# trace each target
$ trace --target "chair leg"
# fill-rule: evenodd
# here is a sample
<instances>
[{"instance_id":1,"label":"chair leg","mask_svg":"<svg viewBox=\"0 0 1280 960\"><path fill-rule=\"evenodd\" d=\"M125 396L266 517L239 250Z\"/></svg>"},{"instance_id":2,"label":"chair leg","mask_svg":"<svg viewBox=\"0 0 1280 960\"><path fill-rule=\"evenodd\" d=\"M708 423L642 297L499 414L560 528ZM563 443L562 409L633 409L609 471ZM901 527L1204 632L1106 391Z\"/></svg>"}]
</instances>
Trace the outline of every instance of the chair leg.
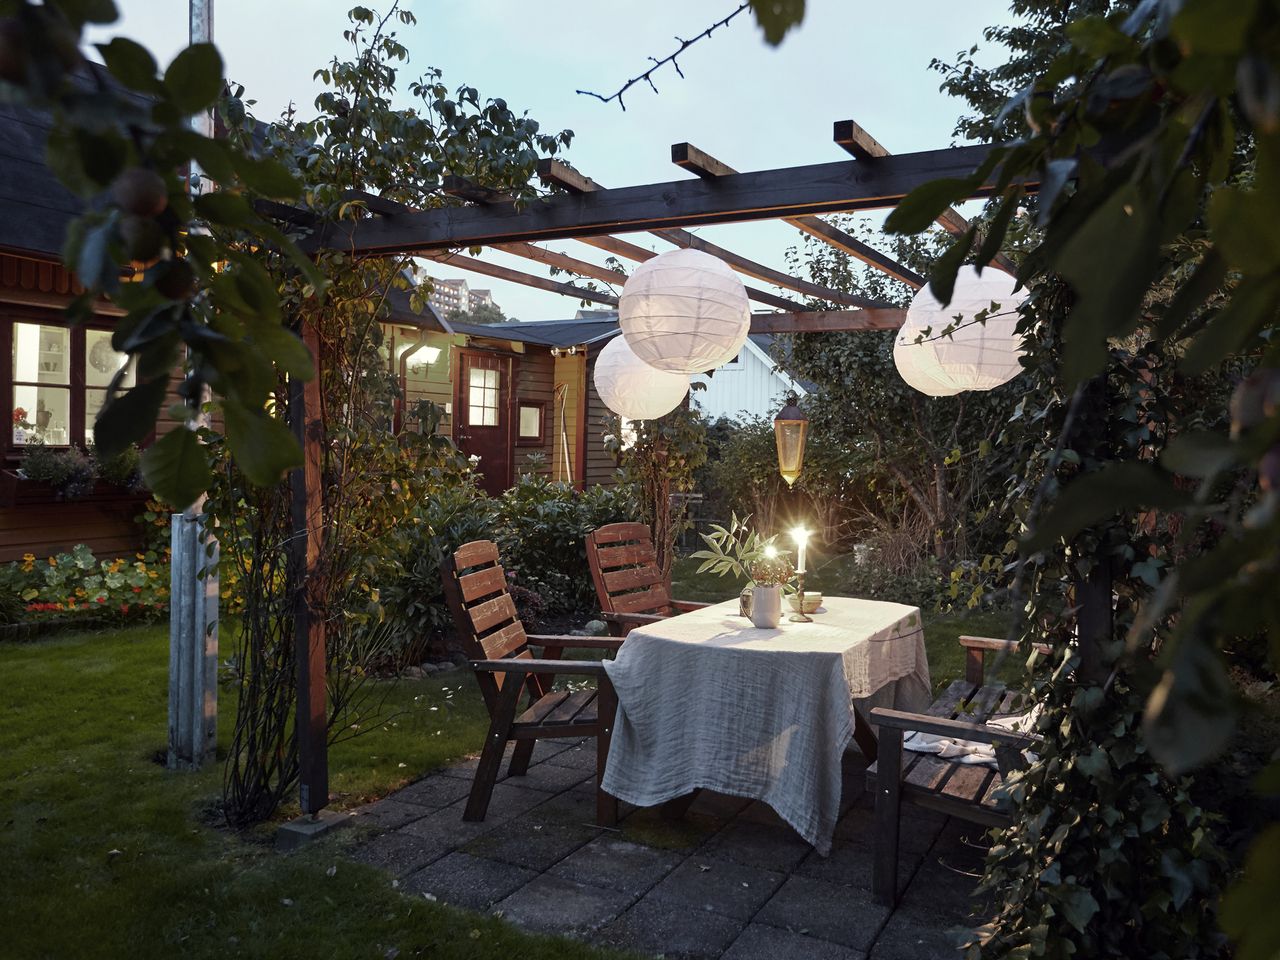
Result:
<instances>
[{"instance_id":1,"label":"chair leg","mask_svg":"<svg viewBox=\"0 0 1280 960\"><path fill-rule=\"evenodd\" d=\"M536 740L521 740L516 743L508 770L508 776L524 776L527 772Z\"/></svg>"},{"instance_id":2,"label":"chair leg","mask_svg":"<svg viewBox=\"0 0 1280 960\"><path fill-rule=\"evenodd\" d=\"M875 818L875 845L873 869L873 898L881 905L893 907L897 900L897 876L901 795L901 779L903 730L881 727L876 781Z\"/></svg>"},{"instance_id":3,"label":"chair leg","mask_svg":"<svg viewBox=\"0 0 1280 960\"><path fill-rule=\"evenodd\" d=\"M597 738L597 824L604 827L616 827L618 820L618 799L604 792L603 783L613 728L616 717L617 703L616 693L607 677L601 677L597 696L599 723Z\"/></svg>"},{"instance_id":4,"label":"chair leg","mask_svg":"<svg viewBox=\"0 0 1280 960\"><path fill-rule=\"evenodd\" d=\"M522 685L515 676L508 676L499 693L484 746L478 764L471 791L463 816L464 821L482 821L485 817L494 785L501 766L502 757L509 735L519 701Z\"/></svg>"}]
</instances>

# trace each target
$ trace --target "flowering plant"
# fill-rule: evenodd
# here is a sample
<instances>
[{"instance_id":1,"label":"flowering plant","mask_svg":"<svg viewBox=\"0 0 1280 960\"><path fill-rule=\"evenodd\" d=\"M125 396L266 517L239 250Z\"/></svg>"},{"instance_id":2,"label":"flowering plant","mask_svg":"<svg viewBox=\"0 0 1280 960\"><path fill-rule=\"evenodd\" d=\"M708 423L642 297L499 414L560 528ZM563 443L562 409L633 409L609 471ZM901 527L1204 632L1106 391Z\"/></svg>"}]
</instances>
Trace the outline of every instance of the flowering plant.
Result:
<instances>
[{"instance_id":1,"label":"flowering plant","mask_svg":"<svg viewBox=\"0 0 1280 960\"><path fill-rule=\"evenodd\" d=\"M98 560L87 545L81 544L72 550L38 561L33 554L25 554L22 561L11 565L17 584L15 589L29 619L40 619L42 615L64 616L90 612L90 616L108 616L134 619L160 616L168 607L168 567L140 553L132 559L120 558Z\"/></svg>"},{"instance_id":2,"label":"flowering plant","mask_svg":"<svg viewBox=\"0 0 1280 960\"><path fill-rule=\"evenodd\" d=\"M12 418L14 426L28 428L32 425L27 420L27 411L21 407L14 407Z\"/></svg>"}]
</instances>

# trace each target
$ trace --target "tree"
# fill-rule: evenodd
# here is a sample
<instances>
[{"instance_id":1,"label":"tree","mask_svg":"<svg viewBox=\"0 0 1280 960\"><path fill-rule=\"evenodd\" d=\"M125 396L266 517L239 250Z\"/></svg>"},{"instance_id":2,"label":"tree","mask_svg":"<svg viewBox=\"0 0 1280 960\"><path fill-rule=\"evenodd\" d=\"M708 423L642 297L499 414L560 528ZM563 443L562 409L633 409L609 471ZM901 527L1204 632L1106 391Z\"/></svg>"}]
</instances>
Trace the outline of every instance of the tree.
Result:
<instances>
[{"instance_id":1,"label":"tree","mask_svg":"<svg viewBox=\"0 0 1280 960\"><path fill-rule=\"evenodd\" d=\"M1001 909L971 949L979 956L1206 955L1220 949L1208 925L1219 869L1206 819L1185 776L1223 750L1234 723L1234 697L1222 650L1231 645L1280 651L1280 610L1272 587L1280 568L1280 359L1276 333L1280 294L1280 228L1269 213L1280 205L1280 5L1270 0L1239 4L1219 0L1155 1L1129 5L1025 3L1040 37L1016 36L1027 61L1004 77L953 76L993 133L1021 113L1027 136L997 148L973 177L926 185L909 195L887 220L888 229L913 233L982 182L994 182L996 198L984 235L970 230L940 258L931 281L945 301L961 262L983 263L1017 224L1026 181L1038 182L1032 246L1019 272L1032 291L1023 326L1033 341L1029 403L1038 427L1022 427L1024 482L1009 505L1017 511L1018 569L1030 599L1026 636L1060 640L1051 671L1037 671L1029 689L1040 707L1045 743L1038 761L1011 785L1019 817L994 848L986 881L1001 891ZM1242 881L1223 901L1222 924L1237 941L1237 956L1261 960L1280 951L1280 921L1274 911L1280 825L1258 838ZM989 111L1004 81L1028 80L994 117ZM1273 762L1260 784L1280 782L1280 762Z\"/></svg>"},{"instance_id":2,"label":"tree","mask_svg":"<svg viewBox=\"0 0 1280 960\"><path fill-rule=\"evenodd\" d=\"M446 320L451 323L458 322L486 324L491 324L507 322L507 318L498 306L490 302L481 304L471 309L454 308L447 313Z\"/></svg>"}]
</instances>

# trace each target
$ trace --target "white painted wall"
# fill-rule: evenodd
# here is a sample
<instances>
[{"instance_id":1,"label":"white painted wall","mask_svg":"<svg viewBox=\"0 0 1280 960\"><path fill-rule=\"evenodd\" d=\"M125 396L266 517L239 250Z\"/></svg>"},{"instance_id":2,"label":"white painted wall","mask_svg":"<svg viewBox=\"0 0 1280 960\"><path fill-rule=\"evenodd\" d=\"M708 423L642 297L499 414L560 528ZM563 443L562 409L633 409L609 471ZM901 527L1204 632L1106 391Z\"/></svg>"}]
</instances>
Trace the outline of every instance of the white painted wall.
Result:
<instances>
[{"instance_id":1,"label":"white painted wall","mask_svg":"<svg viewBox=\"0 0 1280 960\"><path fill-rule=\"evenodd\" d=\"M690 390L691 402L709 418L713 420L724 417L733 419L748 416L771 418L781 409L788 391L794 389L799 396L804 396L806 391L780 370L775 370L775 360L748 340L736 363L728 364L714 371L714 376L697 375L692 378L693 383L707 383L706 390Z\"/></svg>"}]
</instances>

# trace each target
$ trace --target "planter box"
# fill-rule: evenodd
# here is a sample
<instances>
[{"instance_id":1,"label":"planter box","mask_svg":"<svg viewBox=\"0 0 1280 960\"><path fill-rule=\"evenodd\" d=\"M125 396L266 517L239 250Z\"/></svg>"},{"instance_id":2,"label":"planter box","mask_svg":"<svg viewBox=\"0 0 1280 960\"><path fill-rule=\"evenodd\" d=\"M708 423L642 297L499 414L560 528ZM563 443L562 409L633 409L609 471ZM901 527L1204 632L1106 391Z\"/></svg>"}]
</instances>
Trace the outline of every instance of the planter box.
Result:
<instances>
[{"instance_id":1,"label":"planter box","mask_svg":"<svg viewBox=\"0 0 1280 960\"><path fill-rule=\"evenodd\" d=\"M85 503L144 504L150 495L147 491L137 492L96 480L91 492L87 496L68 499L45 483L35 481L19 476L16 470L2 470L0 474L0 507L14 507L28 504Z\"/></svg>"},{"instance_id":2,"label":"planter box","mask_svg":"<svg viewBox=\"0 0 1280 960\"><path fill-rule=\"evenodd\" d=\"M0 625L0 642L27 642L37 640L54 634L72 630L83 631L101 629L111 624L103 618L69 617L65 618Z\"/></svg>"}]
</instances>

